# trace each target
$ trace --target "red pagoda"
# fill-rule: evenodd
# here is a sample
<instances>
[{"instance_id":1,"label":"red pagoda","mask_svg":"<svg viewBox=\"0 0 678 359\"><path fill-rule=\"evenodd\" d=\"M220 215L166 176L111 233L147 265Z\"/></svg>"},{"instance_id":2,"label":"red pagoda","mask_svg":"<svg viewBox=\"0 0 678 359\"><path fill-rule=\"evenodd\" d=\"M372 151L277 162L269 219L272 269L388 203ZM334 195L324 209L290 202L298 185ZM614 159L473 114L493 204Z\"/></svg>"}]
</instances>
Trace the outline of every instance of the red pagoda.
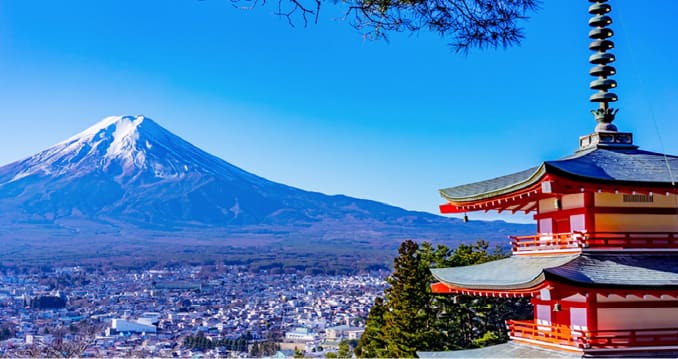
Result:
<instances>
[{"instance_id":1,"label":"red pagoda","mask_svg":"<svg viewBox=\"0 0 678 359\"><path fill-rule=\"evenodd\" d=\"M600 107L592 112L598 123L594 132L579 139L579 148L573 155L495 179L444 189L439 192L448 203L440 206L441 213L462 213L488 210L533 213L537 224L537 234L512 237L512 257L473 266L431 269L438 282L431 285L434 293L500 297L530 297L534 308L534 320L506 322L512 342L498 346L459 352L419 353L429 357L459 356L463 357L552 356L650 356L678 354L678 199L675 178L678 174L678 157L640 150L633 142L632 134L618 131L612 123L617 111L608 105L618 97L610 91L618 85L610 77L616 73L611 64L616 58L608 51L613 48L610 12L611 7L606 0L589 0L591 50L595 53L588 59L594 66L589 73L596 78L589 86L596 91L589 99Z\"/></svg>"}]
</instances>

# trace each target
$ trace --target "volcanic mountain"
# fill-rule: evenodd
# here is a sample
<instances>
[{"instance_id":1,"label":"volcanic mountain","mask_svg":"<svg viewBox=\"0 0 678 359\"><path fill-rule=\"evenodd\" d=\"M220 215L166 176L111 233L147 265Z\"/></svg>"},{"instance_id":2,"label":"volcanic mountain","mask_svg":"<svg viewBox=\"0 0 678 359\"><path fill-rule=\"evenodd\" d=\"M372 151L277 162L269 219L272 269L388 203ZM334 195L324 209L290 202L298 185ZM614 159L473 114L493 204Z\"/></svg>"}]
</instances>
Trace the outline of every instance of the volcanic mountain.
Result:
<instances>
[{"instance_id":1,"label":"volcanic mountain","mask_svg":"<svg viewBox=\"0 0 678 359\"><path fill-rule=\"evenodd\" d=\"M123 237L166 236L185 237L187 233L201 238L277 240L296 239L363 241L391 248L407 237L423 240L473 240L480 238L505 241L506 233L532 231L531 226L509 224L504 222L474 222L463 224L458 220L420 212L414 212L373 201L306 191L271 181L245 171L196 147L143 116L109 117L80 133L40 153L0 168L0 239L70 237L84 234L110 238Z\"/></svg>"}]
</instances>

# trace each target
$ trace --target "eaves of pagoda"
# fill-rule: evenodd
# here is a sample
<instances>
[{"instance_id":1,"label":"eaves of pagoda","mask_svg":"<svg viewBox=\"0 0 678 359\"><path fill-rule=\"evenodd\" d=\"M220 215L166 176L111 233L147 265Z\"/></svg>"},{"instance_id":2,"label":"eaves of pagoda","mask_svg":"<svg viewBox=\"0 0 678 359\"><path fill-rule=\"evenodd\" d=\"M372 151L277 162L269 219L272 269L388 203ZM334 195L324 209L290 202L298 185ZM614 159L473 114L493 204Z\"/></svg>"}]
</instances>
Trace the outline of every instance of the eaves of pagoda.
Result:
<instances>
[{"instance_id":1,"label":"eaves of pagoda","mask_svg":"<svg viewBox=\"0 0 678 359\"><path fill-rule=\"evenodd\" d=\"M658 291L675 296L678 295L678 255L671 253L638 253L611 252L607 253L584 253L572 255L528 256L513 256L503 259L464 267L432 268L431 273L438 282L431 285L432 292L439 294L463 294L507 297L528 296L556 282L562 287L569 285L573 288L594 288L599 291L611 290L615 292L626 291L643 296Z\"/></svg>"},{"instance_id":2,"label":"eaves of pagoda","mask_svg":"<svg viewBox=\"0 0 678 359\"><path fill-rule=\"evenodd\" d=\"M536 167L509 175L487 180L440 190L441 196L449 202L440 206L441 213L460 213L483 210L496 210L500 212L508 210L514 213L520 211L527 213L537 210L537 201L542 198L571 193L588 192L600 192L638 194L661 194L678 193L675 180L678 173L678 157L640 150L635 145L610 147L601 146L583 151L556 161L547 161Z\"/></svg>"}]
</instances>

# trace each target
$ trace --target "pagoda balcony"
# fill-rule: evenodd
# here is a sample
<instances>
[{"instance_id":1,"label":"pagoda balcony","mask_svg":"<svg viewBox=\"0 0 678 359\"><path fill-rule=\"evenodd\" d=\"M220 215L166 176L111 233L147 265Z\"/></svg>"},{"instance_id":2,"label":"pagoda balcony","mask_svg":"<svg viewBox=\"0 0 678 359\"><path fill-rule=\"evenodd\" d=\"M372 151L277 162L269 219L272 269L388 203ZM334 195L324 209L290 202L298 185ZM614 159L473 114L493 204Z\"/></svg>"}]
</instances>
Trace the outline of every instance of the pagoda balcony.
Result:
<instances>
[{"instance_id":1,"label":"pagoda balcony","mask_svg":"<svg viewBox=\"0 0 678 359\"><path fill-rule=\"evenodd\" d=\"M506 322L509 335L513 340L526 342L537 345L558 347L562 349L580 350L587 351L633 350L633 348L645 348L678 346L678 328L623 329L589 331L585 330L576 330L570 327L561 325L546 325L538 324L533 321L520 321L510 320Z\"/></svg>"},{"instance_id":2,"label":"pagoda balcony","mask_svg":"<svg viewBox=\"0 0 678 359\"><path fill-rule=\"evenodd\" d=\"M542 325L529 320L525 321L509 320L506 323L510 338L517 341L522 341L531 342L538 345L542 345L559 347L565 349L569 347L573 350L579 350L585 346L585 333L581 331L574 331L569 327L561 325Z\"/></svg>"},{"instance_id":3,"label":"pagoda balcony","mask_svg":"<svg viewBox=\"0 0 678 359\"><path fill-rule=\"evenodd\" d=\"M521 253L541 251L580 251L584 249L601 249L610 250L633 249L674 249L678 250L678 232L573 232L569 233L540 234L524 236L511 236L513 252L520 254Z\"/></svg>"}]
</instances>

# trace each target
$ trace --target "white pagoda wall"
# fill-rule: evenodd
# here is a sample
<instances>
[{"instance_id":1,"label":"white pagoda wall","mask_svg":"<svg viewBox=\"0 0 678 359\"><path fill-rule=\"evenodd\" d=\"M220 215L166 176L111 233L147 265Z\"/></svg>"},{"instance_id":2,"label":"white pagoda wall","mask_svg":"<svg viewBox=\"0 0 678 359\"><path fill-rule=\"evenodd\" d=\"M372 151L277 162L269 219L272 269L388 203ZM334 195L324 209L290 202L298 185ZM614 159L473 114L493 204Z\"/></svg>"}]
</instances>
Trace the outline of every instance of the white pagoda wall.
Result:
<instances>
[{"instance_id":1,"label":"white pagoda wall","mask_svg":"<svg viewBox=\"0 0 678 359\"><path fill-rule=\"evenodd\" d=\"M678 232L678 197L672 194L668 195L663 194L643 195L618 194L601 192L593 194L593 207L585 209L585 193L578 193L542 199L538 201L538 233L547 234L558 232L562 233L588 230L588 232ZM560 227L556 230L556 220L561 221L566 220L569 224L569 228ZM587 216L593 216L591 222L594 228L587 228Z\"/></svg>"},{"instance_id":2,"label":"white pagoda wall","mask_svg":"<svg viewBox=\"0 0 678 359\"><path fill-rule=\"evenodd\" d=\"M553 197L540 200L538 204L539 214L546 216L538 220L538 233L544 234L559 233L566 233L586 230L586 215L583 211L584 207L584 193L578 193L574 194L569 194L558 197ZM567 228L561 228L558 231L554 222L554 218L561 220L566 220L569 225ZM581 213L572 213L563 218L562 211L574 210L581 209ZM544 237L543 239L551 240L551 237Z\"/></svg>"},{"instance_id":3,"label":"white pagoda wall","mask_svg":"<svg viewBox=\"0 0 678 359\"><path fill-rule=\"evenodd\" d=\"M674 215L642 214L595 214L595 232L678 232L678 216Z\"/></svg>"},{"instance_id":4,"label":"white pagoda wall","mask_svg":"<svg viewBox=\"0 0 678 359\"><path fill-rule=\"evenodd\" d=\"M678 307L674 308L598 308L598 330L608 330L621 329L625 330L634 329L647 329L670 328L675 328L678 323Z\"/></svg>"},{"instance_id":5,"label":"white pagoda wall","mask_svg":"<svg viewBox=\"0 0 678 359\"><path fill-rule=\"evenodd\" d=\"M595 193L594 198L595 207L611 208L620 208L619 213L596 213L594 219L596 232L678 232L678 212L661 214L655 213L642 213L651 209L674 209L678 207L678 200L675 195L654 194L651 198L652 202L634 201L624 201L624 194L602 193ZM622 213L631 209L633 213Z\"/></svg>"}]
</instances>

